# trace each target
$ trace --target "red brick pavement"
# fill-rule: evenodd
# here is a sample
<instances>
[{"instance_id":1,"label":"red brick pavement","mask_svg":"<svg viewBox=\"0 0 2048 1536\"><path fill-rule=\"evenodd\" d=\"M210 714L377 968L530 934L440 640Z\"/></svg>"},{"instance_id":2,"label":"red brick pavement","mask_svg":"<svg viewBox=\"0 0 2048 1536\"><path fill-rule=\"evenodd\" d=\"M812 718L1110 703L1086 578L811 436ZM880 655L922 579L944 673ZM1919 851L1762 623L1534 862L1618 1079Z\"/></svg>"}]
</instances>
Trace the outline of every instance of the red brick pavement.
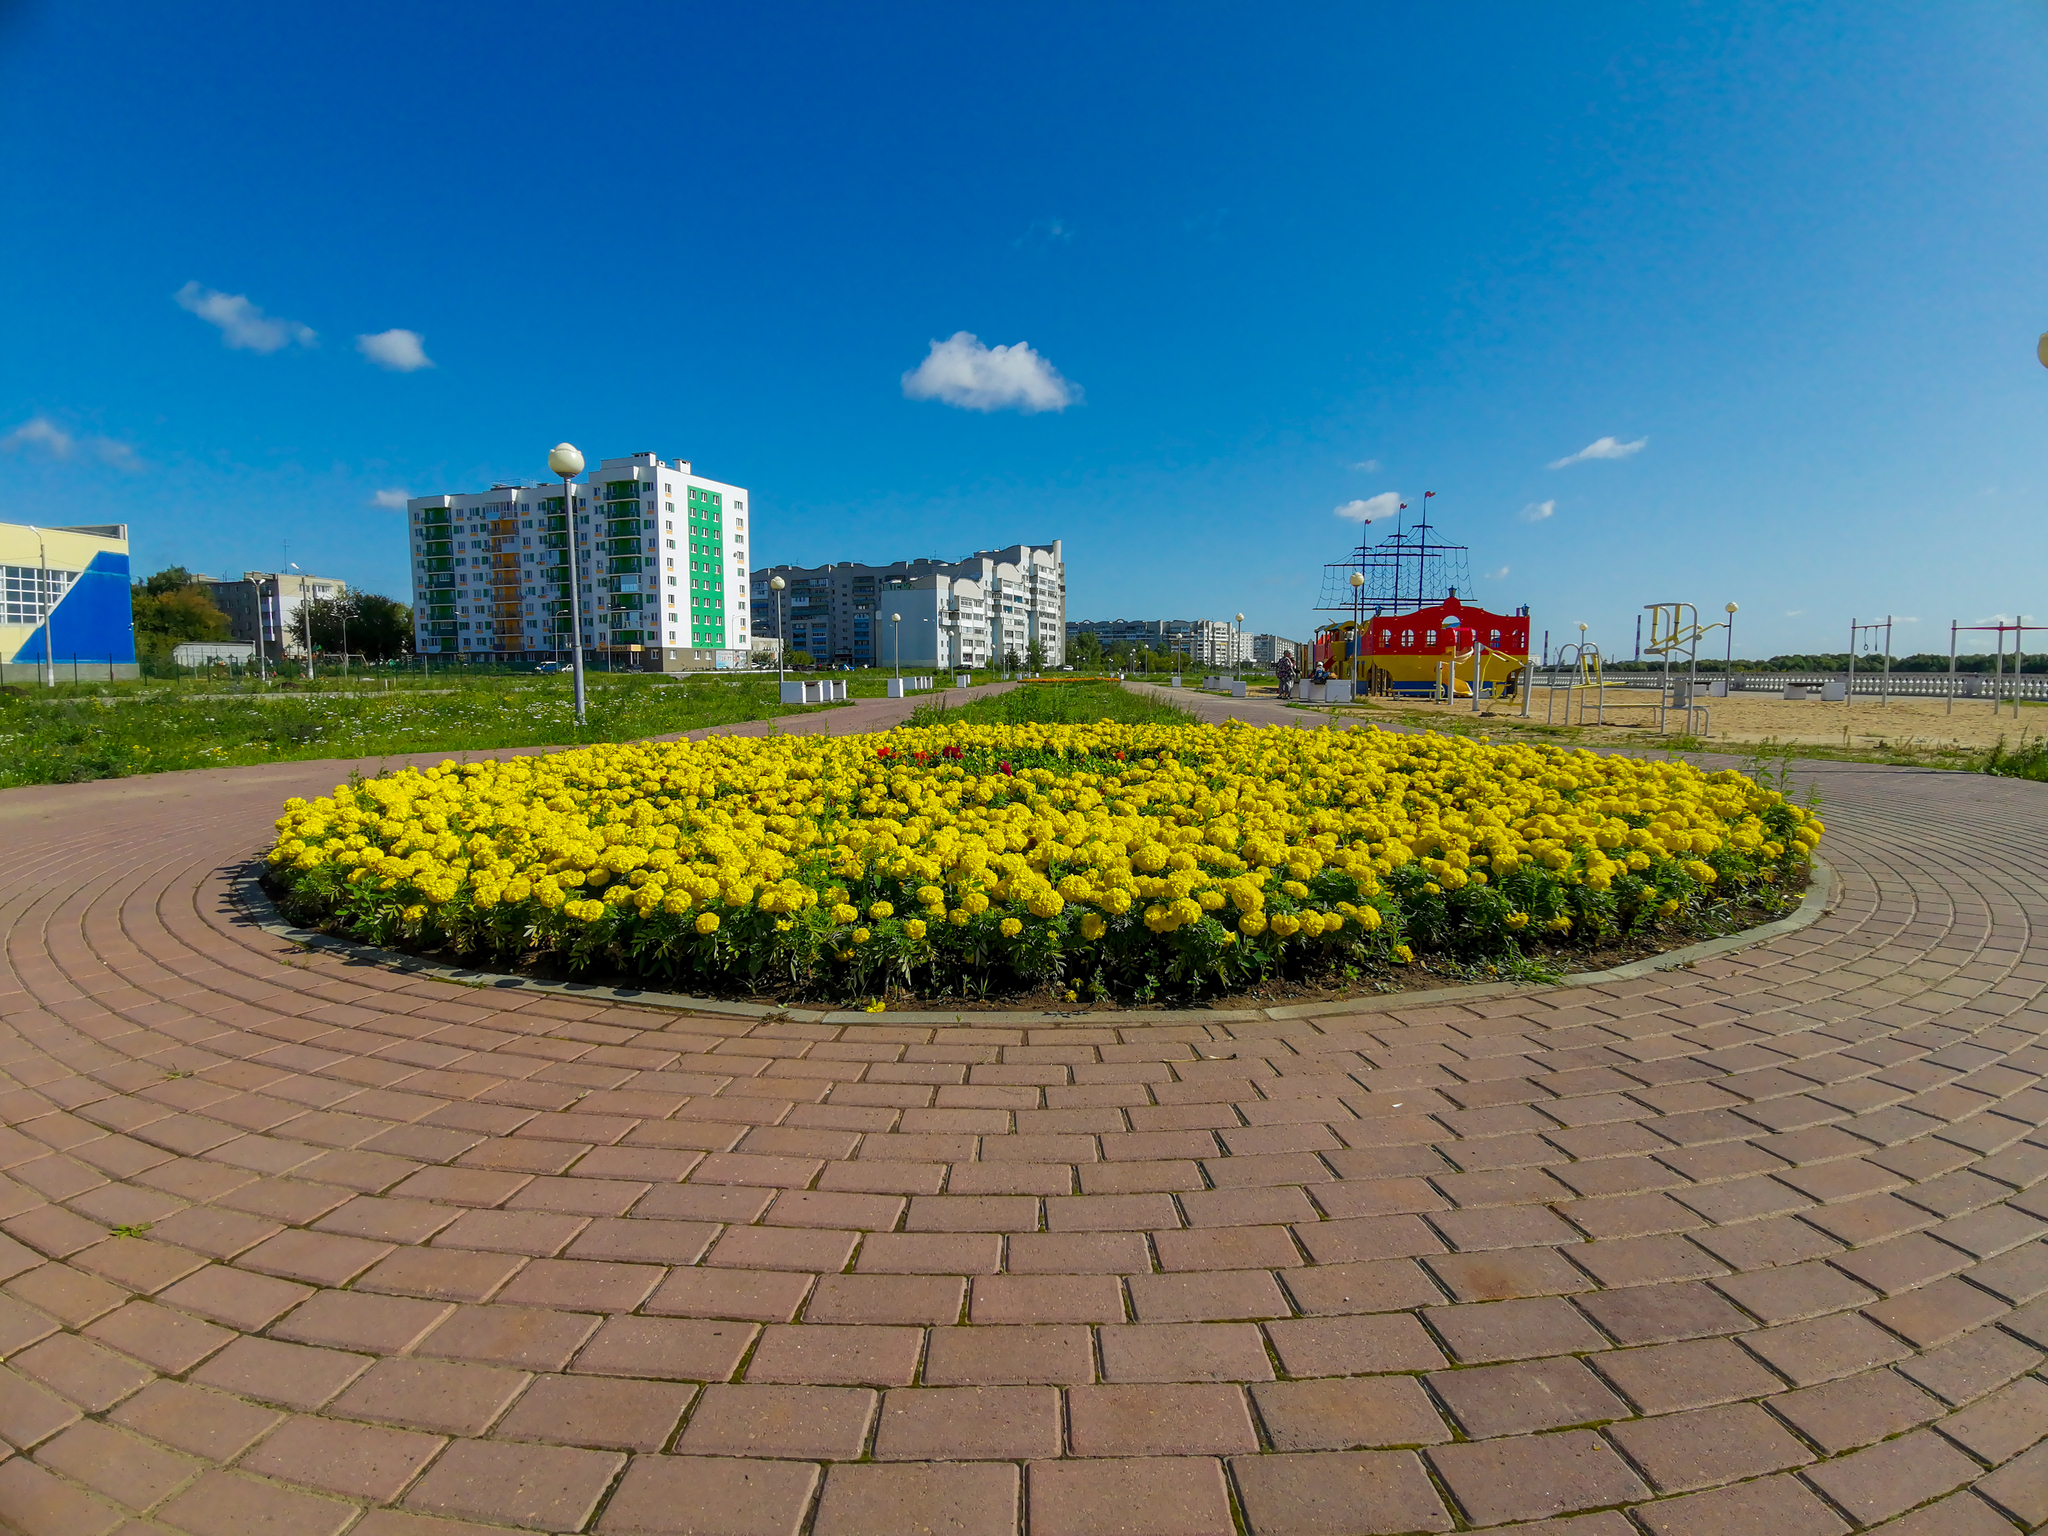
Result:
<instances>
[{"instance_id":1,"label":"red brick pavement","mask_svg":"<svg viewBox=\"0 0 2048 1536\"><path fill-rule=\"evenodd\" d=\"M1551 1536L1787 1536L1877 1528L1905 1536L1983 1536L2048 1521L2048 1072L2047 786L1859 765L1817 765L1841 899L1816 925L1736 954L1624 983L1242 1023L1097 1014L1060 1024L766 1021L462 987L280 942L235 910L232 885L284 794L323 792L348 766L326 762L0 793L8 872L0 902L0 1522L28 1536L472 1536L489 1529L649 1533L1329 1536L1510 1526ZM868 703L801 722L837 730L900 719L906 704ZM1278 709L1202 699L1199 712L1274 722Z\"/></svg>"}]
</instances>

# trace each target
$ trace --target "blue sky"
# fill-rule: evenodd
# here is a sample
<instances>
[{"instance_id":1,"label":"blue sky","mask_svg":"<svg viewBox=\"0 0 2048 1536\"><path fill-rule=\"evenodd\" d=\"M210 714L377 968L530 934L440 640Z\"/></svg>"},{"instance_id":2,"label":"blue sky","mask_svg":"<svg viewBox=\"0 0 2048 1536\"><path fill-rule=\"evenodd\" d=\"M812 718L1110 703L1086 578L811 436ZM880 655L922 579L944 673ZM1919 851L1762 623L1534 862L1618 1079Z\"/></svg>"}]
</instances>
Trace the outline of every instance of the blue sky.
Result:
<instances>
[{"instance_id":1,"label":"blue sky","mask_svg":"<svg viewBox=\"0 0 2048 1536\"><path fill-rule=\"evenodd\" d=\"M1903 615L1902 649L1945 649L1947 620L2048 610L2048 374L2032 356L2048 318L2048 9L2040 4L697 6L15 4L0 5L0 166L11 204L0 277L0 520L131 523L138 565L237 571L282 560L405 595L401 520L375 500L543 475L546 448L565 437L595 455L650 449L751 488L766 559L879 559L1065 538L1072 616L1247 616L1247 627L1305 636L1322 566L1358 540L1338 506L1436 490L1439 527L1470 545L1477 597L1625 649L1644 601L1741 602L1737 652L1840 649L1850 616ZM903 380L957 332L1031 353L946 352L958 366L922 399ZM1604 438L1635 451L1549 467Z\"/></svg>"}]
</instances>

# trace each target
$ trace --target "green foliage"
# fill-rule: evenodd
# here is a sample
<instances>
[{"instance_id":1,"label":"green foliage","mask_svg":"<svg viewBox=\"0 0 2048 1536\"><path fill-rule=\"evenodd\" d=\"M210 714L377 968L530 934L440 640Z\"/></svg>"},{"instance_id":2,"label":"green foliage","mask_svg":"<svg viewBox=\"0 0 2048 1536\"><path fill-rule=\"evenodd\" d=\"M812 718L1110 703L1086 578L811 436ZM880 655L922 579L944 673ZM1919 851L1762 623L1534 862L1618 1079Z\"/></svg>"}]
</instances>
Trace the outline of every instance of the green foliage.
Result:
<instances>
[{"instance_id":1,"label":"green foliage","mask_svg":"<svg viewBox=\"0 0 2048 1536\"><path fill-rule=\"evenodd\" d=\"M776 707L774 676L682 682L591 673L588 730L577 733L568 677L469 677L453 670L410 679L384 693L381 678L359 679L348 692L274 690L223 695L204 683L197 692L160 687L95 695L67 690L0 695L0 786L74 782L165 770L323 758L348 758L631 739L802 711Z\"/></svg>"},{"instance_id":2,"label":"green foliage","mask_svg":"<svg viewBox=\"0 0 2048 1536\"><path fill-rule=\"evenodd\" d=\"M229 621L214 602L208 589L194 584L185 568L173 566L160 571L131 587L131 610L138 652L144 655L166 655L178 642L227 639L230 631Z\"/></svg>"},{"instance_id":3,"label":"green foliage","mask_svg":"<svg viewBox=\"0 0 2048 1536\"><path fill-rule=\"evenodd\" d=\"M920 706L909 718L907 725L1060 723L1081 724L1109 721L1133 724L1193 724L1197 718L1175 704L1128 691L1114 682L1091 682L1030 684L952 708L942 700Z\"/></svg>"},{"instance_id":4,"label":"green foliage","mask_svg":"<svg viewBox=\"0 0 2048 1536\"><path fill-rule=\"evenodd\" d=\"M1981 771L1987 774L2048 782L2048 738L2038 737L2031 742L2023 735L2017 747L2009 751L2002 739L1988 754L1981 766Z\"/></svg>"},{"instance_id":5,"label":"green foliage","mask_svg":"<svg viewBox=\"0 0 2048 1536\"><path fill-rule=\"evenodd\" d=\"M380 594L348 591L335 598L310 600L298 610L293 625L297 643L304 648L310 638L312 650L335 656L344 652L376 662L411 653L412 615L410 607Z\"/></svg>"}]
</instances>

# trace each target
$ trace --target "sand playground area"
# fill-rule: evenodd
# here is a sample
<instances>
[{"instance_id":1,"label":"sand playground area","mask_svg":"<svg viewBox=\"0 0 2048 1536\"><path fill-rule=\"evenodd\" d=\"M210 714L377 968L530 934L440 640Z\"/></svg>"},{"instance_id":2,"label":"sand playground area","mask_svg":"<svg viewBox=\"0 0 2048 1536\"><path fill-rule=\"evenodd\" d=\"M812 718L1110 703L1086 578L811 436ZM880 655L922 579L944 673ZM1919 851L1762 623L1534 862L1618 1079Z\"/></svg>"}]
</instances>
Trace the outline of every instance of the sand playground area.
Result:
<instances>
[{"instance_id":1,"label":"sand playground area","mask_svg":"<svg viewBox=\"0 0 2048 1536\"><path fill-rule=\"evenodd\" d=\"M2003 741L2010 748L2048 733L2048 706L2022 702L2017 720L2009 700L1996 709L1983 699L1956 699L1951 713L1946 699L1856 697L1851 702L1787 701L1775 695L1741 694L1728 698L1701 699L1709 721L1701 739L1730 744L1816 745L1855 749L1956 748L1987 750ZM1587 733L1622 738L1656 736L1658 722L1655 692L1609 687L1602 726L1596 696L1558 690L1549 723L1564 725L1569 701L1571 725L1579 726L1582 700ZM1513 725L1543 726L1550 690L1535 689L1524 721L1518 701L1485 705L1475 717L1469 699L1455 702L1404 701L1340 708L1338 714L1355 717L1381 712L1454 717ZM1683 711L1671 711L1666 724L1673 735L1685 731Z\"/></svg>"}]
</instances>

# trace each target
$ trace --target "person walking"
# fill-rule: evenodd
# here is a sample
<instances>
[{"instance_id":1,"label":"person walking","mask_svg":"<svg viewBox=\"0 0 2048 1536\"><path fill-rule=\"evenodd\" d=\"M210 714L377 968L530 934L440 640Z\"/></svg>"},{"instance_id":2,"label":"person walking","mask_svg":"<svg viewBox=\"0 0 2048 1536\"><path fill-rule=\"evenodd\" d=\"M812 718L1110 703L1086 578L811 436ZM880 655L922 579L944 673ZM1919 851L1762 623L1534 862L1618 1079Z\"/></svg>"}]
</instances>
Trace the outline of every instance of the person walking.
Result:
<instances>
[{"instance_id":1,"label":"person walking","mask_svg":"<svg viewBox=\"0 0 2048 1536\"><path fill-rule=\"evenodd\" d=\"M1276 663L1276 676L1278 696L1282 700L1292 700L1292 684L1295 673L1294 657L1289 653L1282 652Z\"/></svg>"}]
</instances>

